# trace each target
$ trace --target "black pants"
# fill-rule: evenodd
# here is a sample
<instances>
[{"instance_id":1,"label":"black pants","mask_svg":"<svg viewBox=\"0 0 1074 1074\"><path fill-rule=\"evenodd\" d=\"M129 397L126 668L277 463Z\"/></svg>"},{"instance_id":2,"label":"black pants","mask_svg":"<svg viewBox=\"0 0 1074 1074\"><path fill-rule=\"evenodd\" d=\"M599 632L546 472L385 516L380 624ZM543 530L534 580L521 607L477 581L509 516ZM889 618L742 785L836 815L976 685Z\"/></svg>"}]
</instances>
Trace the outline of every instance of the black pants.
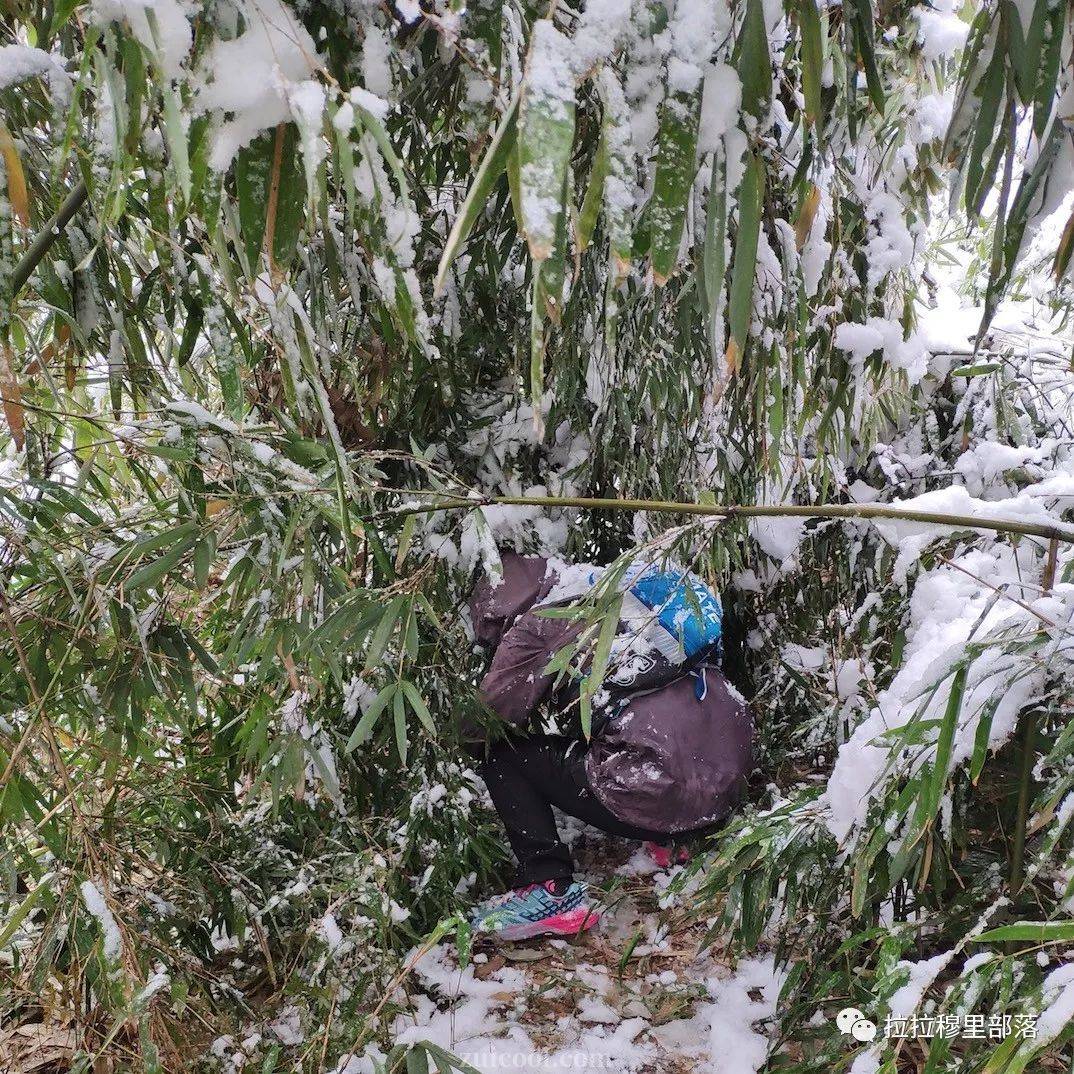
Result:
<instances>
[{"instance_id":1,"label":"black pants","mask_svg":"<svg viewBox=\"0 0 1074 1074\"><path fill-rule=\"evenodd\" d=\"M479 767L518 863L517 886L573 877L573 863L569 850L559 837L551 806L610 834L635 839L670 842L668 834L642 829L618 820L595 796L589 786L584 769L585 745L579 740L553 735L535 735L496 743Z\"/></svg>"}]
</instances>

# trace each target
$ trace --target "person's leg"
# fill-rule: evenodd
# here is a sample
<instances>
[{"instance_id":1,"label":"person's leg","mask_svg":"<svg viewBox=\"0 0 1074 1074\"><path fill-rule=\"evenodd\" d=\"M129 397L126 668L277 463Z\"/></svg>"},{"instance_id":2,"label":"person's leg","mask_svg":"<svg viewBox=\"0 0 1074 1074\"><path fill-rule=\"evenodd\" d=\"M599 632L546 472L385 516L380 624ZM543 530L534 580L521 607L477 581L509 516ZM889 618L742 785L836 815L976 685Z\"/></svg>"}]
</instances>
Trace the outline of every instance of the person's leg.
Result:
<instances>
[{"instance_id":1,"label":"person's leg","mask_svg":"<svg viewBox=\"0 0 1074 1074\"><path fill-rule=\"evenodd\" d=\"M573 863L568 849L559 837L551 806L611 834L634 839L666 841L668 837L663 833L642 829L619 820L598 800L589 787L584 768L585 748L581 742L560 736L536 735L516 740L505 740L495 744L480 769L498 813L505 826L512 849L518 862L518 886L550 880L569 882L573 874Z\"/></svg>"},{"instance_id":2,"label":"person's leg","mask_svg":"<svg viewBox=\"0 0 1074 1074\"><path fill-rule=\"evenodd\" d=\"M504 739L493 745L478 768L504 827L517 863L516 887L552 880L569 883L573 874L573 864L569 850L559 837L548 796L530 777L533 765L539 762L546 775L555 770L558 750L549 740L552 736L534 736L516 740Z\"/></svg>"}]
</instances>

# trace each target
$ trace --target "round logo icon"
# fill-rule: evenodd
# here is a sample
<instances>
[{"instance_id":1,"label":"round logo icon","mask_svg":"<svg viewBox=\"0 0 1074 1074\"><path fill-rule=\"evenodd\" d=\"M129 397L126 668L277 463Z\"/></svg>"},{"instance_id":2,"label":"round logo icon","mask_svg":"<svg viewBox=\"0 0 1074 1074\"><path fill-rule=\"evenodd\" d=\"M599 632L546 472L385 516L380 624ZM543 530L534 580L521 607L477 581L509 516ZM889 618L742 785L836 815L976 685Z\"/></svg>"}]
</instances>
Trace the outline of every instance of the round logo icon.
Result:
<instances>
[{"instance_id":1,"label":"round logo icon","mask_svg":"<svg viewBox=\"0 0 1074 1074\"><path fill-rule=\"evenodd\" d=\"M876 1024L865 1018L863 1012L856 1008L850 1007L841 1010L836 1017L836 1024L842 1033L851 1035L857 1040L863 1042L870 1042L876 1037L877 1029Z\"/></svg>"}]
</instances>

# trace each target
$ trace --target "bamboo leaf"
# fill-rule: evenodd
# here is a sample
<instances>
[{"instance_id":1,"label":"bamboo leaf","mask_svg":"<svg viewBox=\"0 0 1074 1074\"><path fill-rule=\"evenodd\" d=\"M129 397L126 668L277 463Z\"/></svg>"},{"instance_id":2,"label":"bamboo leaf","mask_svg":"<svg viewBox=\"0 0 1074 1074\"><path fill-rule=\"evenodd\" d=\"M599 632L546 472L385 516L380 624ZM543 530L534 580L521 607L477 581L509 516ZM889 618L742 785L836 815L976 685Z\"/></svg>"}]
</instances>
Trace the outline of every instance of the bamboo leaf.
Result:
<instances>
[{"instance_id":1,"label":"bamboo leaf","mask_svg":"<svg viewBox=\"0 0 1074 1074\"><path fill-rule=\"evenodd\" d=\"M1065 225L1057 247L1052 269L1053 274L1057 280L1064 276L1071 260L1071 255L1074 250L1074 212L1072 212Z\"/></svg>"},{"instance_id":2,"label":"bamboo leaf","mask_svg":"<svg viewBox=\"0 0 1074 1074\"><path fill-rule=\"evenodd\" d=\"M1022 941L1039 944L1074 941L1074 920L1040 922L1021 921L986 931L973 938L973 942L984 943L994 943L1010 941Z\"/></svg>"},{"instance_id":3,"label":"bamboo leaf","mask_svg":"<svg viewBox=\"0 0 1074 1074\"><path fill-rule=\"evenodd\" d=\"M947 781L954 739L961 711L967 676L966 664L960 664L954 674L936 746L930 778L923 782L916 812L914 826L919 832L936 813Z\"/></svg>"},{"instance_id":4,"label":"bamboo leaf","mask_svg":"<svg viewBox=\"0 0 1074 1074\"><path fill-rule=\"evenodd\" d=\"M722 343L720 336L726 268L727 213L726 174L722 153L716 153L713 158L706 212L706 227L702 263L706 324L710 348L714 359L718 358Z\"/></svg>"},{"instance_id":5,"label":"bamboo leaf","mask_svg":"<svg viewBox=\"0 0 1074 1074\"><path fill-rule=\"evenodd\" d=\"M801 250L804 246L810 233L820 202L820 192L815 184L810 184L810 189L803 201L795 227L795 240L797 249Z\"/></svg>"},{"instance_id":6,"label":"bamboo leaf","mask_svg":"<svg viewBox=\"0 0 1074 1074\"><path fill-rule=\"evenodd\" d=\"M521 94L518 122L519 173L522 216L531 257L539 264L553 253L560 216L565 212L564 194L566 189L568 165L574 136L575 114L574 83L570 60L570 43L546 18L534 24Z\"/></svg>"},{"instance_id":7,"label":"bamboo leaf","mask_svg":"<svg viewBox=\"0 0 1074 1074\"><path fill-rule=\"evenodd\" d=\"M984 173L983 162L984 152L994 144L995 123L1005 88L1004 67L1002 57L997 51L978 86L978 94L981 98L966 168L966 206L975 206Z\"/></svg>"},{"instance_id":8,"label":"bamboo leaf","mask_svg":"<svg viewBox=\"0 0 1074 1074\"><path fill-rule=\"evenodd\" d=\"M802 78L807 123L819 127L823 122L822 82L824 63L824 42L816 0L799 0L798 17L801 40Z\"/></svg>"},{"instance_id":9,"label":"bamboo leaf","mask_svg":"<svg viewBox=\"0 0 1074 1074\"><path fill-rule=\"evenodd\" d=\"M25 444L25 416L20 385L14 366L14 356L11 346L6 342L0 342L0 394L6 421L16 448L21 451Z\"/></svg>"},{"instance_id":10,"label":"bamboo leaf","mask_svg":"<svg viewBox=\"0 0 1074 1074\"><path fill-rule=\"evenodd\" d=\"M874 36L874 16L871 0L852 0L851 8L853 28L857 47L865 72L869 95L878 112L883 113L885 108L885 94L876 60Z\"/></svg>"},{"instance_id":11,"label":"bamboo leaf","mask_svg":"<svg viewBox=\"0 0 1074 1074\"><path fill-rule=\"evenodd\" d=\"M400 684L410 706L431 736L436 737L437 731L427 706L414 684L405 680Z\"/></svg>"},{"instance_id":12,"label":"bamboo leaf","mask_svg":"<svg viewBox=\"0 0 1074 1074\"><path fill-rule=\"evenodd\" d=\"M367 740L378 718L387 706L397 696L398 686L395 682L383 687L371 704L364 712L344 748L346 753L350 753Z\"/></svg>"},{"instance_id":13,"label":"bamboo leaf","mask_svg":"<svg viewBox=\"0 0 1074 1074\"><path fill-rule=\"evenodd\" d=\"M408 738L406 724L404 701L404 695L402 691L396 691L393 695L393 718L396 742L401 764L406 765L408 749Z\"/></svg>"},{"instance_id":14,"label":"bamboo leaf","mask_svg":"<svg viewBox=\"0 0 1074 1074\"><path fill-rule=\"evenodd\" d=\"M663 285L675 271L696 164L695 158L700 110L700 90L690 94L670 91L662 109L657 139L656 168L653 193L649 209L649 220L651 231L650 248L653 278L657 285Z\"/></svg>"},{"instance_id":15,"label":"bamboo leaf","mask_svg":"<svg viewBox=\"0 0 1074 1074\"><path fill-rule=\"evenodd\" d=\"M508 159L516 145L518 124L519 96L516 95L501 119L461 208L456 217L444 247L435 279L434 290L437 295L442 291L449 267L464 243L501 175L507 168Z\"/></svg>"},{"instance_id":16,"label":"bamboo leaf","mask_svg":"<svg viewBox=\"0 0 1074 1074\"><path fill-rule=\"evenodd\" d=\"M610 287L622 280L629 273L633 251L633 199L628 184L632 166L631 151L630 118L621 84L613 72L606 68L600 74L598 85L604 108L604 130L607 155L607 172L603 186L604 223L608 238L612 272L609 282Z\"/></svg>"},{"instance_id":17,"label":"bamboo leaf","mask_svg":"<svg viewBox=\"0 0 1074 1074\"><path fill-rule=\"evenodd\" d=\"M766 113L772 94L772 66L764 15L763 0L747 0L742 31L737 45L738 55L738 71L742 87L742 106L744 111L759 119Z\"/></svg>"},{"instance_id":18,"label":"bamboo leaf","mask_svg":"<svg viewBox=\"0 0 1074 1074\"><path fill-rule=\"evenodd\" d=\"M30 227L30 205L25 176L19 156L10 132L4 123L0 120L0 148L6 180L7 196L16 217L24 228Z\"/></svg>"},{"instance_id":19,"label":"bamboo leaf","mask_svg":"<svg viewBox=\"0 0 1074 1074\"><path fill-rule=\"evenodd\" d=\"M608 117L605 116L599 141L595 153L588 186L578 215L577 230L577 244L580 253L585 251L591 240L602 203L605 183L609 166L609 152L607 142Z\"/></svg>"},{"instance_id":20,"label":"bamboo leaf","mask_svg":"<svg viewBox=\"0 0 1074 1074\"><path fill-rule=\"evenodd\" d=\"M739 193L739 215L730 288L728 315L730 332L728 363L734 370L744 354L750 327L753 293L765 183L764 165L760 158L750 154Z\"/></svg>"}]
</instances>

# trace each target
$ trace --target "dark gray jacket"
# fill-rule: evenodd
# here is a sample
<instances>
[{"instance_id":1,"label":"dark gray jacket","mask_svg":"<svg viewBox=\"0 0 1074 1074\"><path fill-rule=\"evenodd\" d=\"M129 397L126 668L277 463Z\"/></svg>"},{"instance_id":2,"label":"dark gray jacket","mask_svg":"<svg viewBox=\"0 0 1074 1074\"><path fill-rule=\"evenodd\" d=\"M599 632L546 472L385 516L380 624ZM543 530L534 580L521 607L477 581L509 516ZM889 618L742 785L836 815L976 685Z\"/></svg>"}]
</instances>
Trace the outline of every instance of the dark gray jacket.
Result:
<instances>
[{"instance_id":1,"label":"dark gray jacket","mask_svg":"<svg viewBox=\"0 0 1074 1074\"><path fill-rule=\"evenodd\" d=\"M594 794L618 818L635 826L672 833L687 832L722 820L737 801L751 766L752 725L743 701L714 666L703 668L705 691L699 700L697 675L686 674L648 690L642 682L619 693L607 719L595 722L585 770ZM576 639L582 626L567 620L538 615L532 609L547 598L559 580L553 564L545 558L508 553L503 556L503 578L496 584L483 577L472 596L470 611L477 641L494 652L491 664L479 687L482 700L506 722L525 730L537 708L553 694L554 678L543 672L557 650ZM569 688L551 698L558 707L570 702Z\"/></svg>"}]
</instances>

